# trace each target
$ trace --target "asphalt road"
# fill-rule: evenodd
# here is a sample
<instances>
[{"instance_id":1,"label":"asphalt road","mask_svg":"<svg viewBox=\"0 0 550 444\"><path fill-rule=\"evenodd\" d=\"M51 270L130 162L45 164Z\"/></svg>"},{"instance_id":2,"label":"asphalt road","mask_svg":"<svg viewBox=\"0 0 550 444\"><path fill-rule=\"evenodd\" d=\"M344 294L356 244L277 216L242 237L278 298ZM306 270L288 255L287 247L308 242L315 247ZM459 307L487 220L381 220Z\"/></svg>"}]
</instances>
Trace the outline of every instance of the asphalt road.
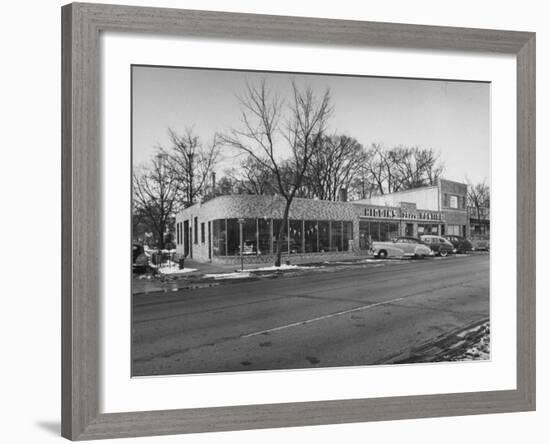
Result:
<instances>
[{"instance_id":1,"label":"asphalt road","mask_svg":"<svg viewBox=\"0 0 550 444\"><path fill-rule=\"evenodd\" d=\"M133 296L133 376L322 367L385 364L404 359L415 350L454 332L489 318L489 255L468 256L379 263L348 267L319 269L274 279L269 277L205 288Z\"/></svg>"}]
</instances>

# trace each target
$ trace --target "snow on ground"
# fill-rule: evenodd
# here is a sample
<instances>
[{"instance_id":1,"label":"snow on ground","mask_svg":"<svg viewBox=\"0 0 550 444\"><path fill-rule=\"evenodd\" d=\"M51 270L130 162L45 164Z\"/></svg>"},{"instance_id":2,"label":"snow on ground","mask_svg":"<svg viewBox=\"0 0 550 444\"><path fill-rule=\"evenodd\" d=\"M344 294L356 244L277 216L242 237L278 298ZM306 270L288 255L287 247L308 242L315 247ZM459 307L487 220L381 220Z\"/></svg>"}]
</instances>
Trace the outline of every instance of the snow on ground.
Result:
<instances>
[{"instance_id":1,"label":"snow on ground","mask_svg":"<svg viewBox=\"0 0 550 444\"><path fill-rule=\"evenodd\" d=\"M490 323L488 321L480 325L465 331L458 335L457 336L462 338L461 344L453 351L451 351L444 356L443 361L458 361L481 360L486 360L490 359Z\"/></svg>"},{"instance_id":2,"label":"snow on ground","mask_svg":"<svg viewBox=\"0 0 550 444\"><path fill-rule=\"evenodd\" d=\"M160 251L160 253L165 254L174 254L178 251L175 249L165 249L159 250L154 248L150 248L149 246L145 245L144 246L144 251L148 253L157 253Z\"/></svg>"},{"instance_id":3,"label":"snow on ground","mask_svg":"<svg viewBox=\"0 0 550 444\"><path fill-rule=\"evenodd\" d=\"M247 271L269 271L288 270L309 269L315 268L319 268L320 267L306 266L292 265L282 264L282 265L278 267L274 266L265 267L250 269L244 270Z\"/></svg>"},{"instance_id":4,"label":"snow on ground","mask_svg":"<svg viewBox=\"0 0 550 444\"><path fill-rule=\"evenodd\" d=\"M290 265L284 264L279 267L272 266L257 268L253 268L241 270L229 273L225 273L205 274L204 278L225 279L232 279L247 278L253 276L253 272L274 271L294 270L309 269L319 268L321 267L308 266Z\"/></svg>"},{"instance_id":5,"label":"snow on ground","mask_svg":"<svg viewBox=\"0 0 550 444\"><path fill-rule=\"evenodd\" d=\"M173 268L179 266L179 265L177 262L169 260L166 261L161 263L160 267L163 268Z\"/></svg>"},{"instance_id":6,"label":"snow on ground","mask_svg":"<svg viewBox=\"0 0 550 444\"><path fill-rule=\"evenodd\" d=\"M171 266L167 267L162 267L158 269L158 272L163 275L180 274L188 273L192 272L197 271L197 269L191 268L186 268L180 269L179 266Z\"/></svg>"},{"instance_id":7,"label":"snow on ground","mask_svg":"<svg viewBox=\"0 0 550 444\"><path fill-rule=\"evenodd\" d=\"M205 278L222 279L234 279L247 278L251 276L251 273L248 271L240 271L236 272L230 273L225 273L205 274L204 276Z\"/></svg>"},{"instance_id":8,"label":"snow on ground","mask_svg":"<svg viewBox=\"0 0 550 444\"><path fill-rule=\"evenodd\" d=\"M456 358L459 360L485 360L490 359L490 325L488 321L475 329L467 332L464 336L473 336L473 340L470 342L470 346L460 355Z\"/></svg>"},{"instance_id":9,"label":"snow on ground","mask_svg":"<svg viewBox=\"0 0 550 444\"><path fill-rule=\"evenodd\" d=\"M180 269L178 263L173 261L168 260L160 265L149 264L150 267L156 269L158 273L162 275L183 274L192 272L197 271L197 269L191 268L186 268Z\"/></svg>"}]
</instances>

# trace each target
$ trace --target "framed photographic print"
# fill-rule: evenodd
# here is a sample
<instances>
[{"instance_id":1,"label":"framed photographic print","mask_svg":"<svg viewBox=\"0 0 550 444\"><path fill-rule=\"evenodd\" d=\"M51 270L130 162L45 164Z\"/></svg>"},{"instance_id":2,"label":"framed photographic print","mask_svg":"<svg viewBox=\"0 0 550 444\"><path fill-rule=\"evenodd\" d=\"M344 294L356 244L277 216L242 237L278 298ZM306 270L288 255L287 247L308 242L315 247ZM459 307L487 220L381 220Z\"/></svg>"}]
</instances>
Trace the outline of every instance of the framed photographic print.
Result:
<instances>
[{"instance_id":1,"label":"framed photographic print","mask_svg":"<svg viewBox=\"0 0 550 444\"><path fill-rule=\"evenodd\" d=\"M535 404L535 40L534 33L76 3L62 7L63 147L62 434L69 439L92 439L534 410Z\"/></svg>"}]
</instances>

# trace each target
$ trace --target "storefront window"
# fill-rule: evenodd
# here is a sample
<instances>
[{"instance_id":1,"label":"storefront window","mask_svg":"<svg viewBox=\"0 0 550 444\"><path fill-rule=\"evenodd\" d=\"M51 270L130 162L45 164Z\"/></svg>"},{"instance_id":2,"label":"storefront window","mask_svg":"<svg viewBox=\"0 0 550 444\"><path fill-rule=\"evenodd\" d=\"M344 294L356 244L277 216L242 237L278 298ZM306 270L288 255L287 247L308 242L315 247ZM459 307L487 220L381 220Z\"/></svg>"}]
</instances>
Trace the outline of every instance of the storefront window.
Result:
<instances>
[{"instance_id":1,"label":"storefront window","mask_svg":"<svg viewBox=\"0 0 550 444\"><path fill-rule=\"evenodd\" d=\"M370 246L370 242L369 237L370 236L369 229L369 222L365 221L359 221L359 248L362 250L368 250Z\"/></svg>"},{"instance_id":2,"label":"storefront window","mask_svg":"<svg viewBox=\"0 0 550 444\"><path fill-rule=\"evenodd\" d=\"M214 256L226 256L226 232L225 219L219 219L213 221L212 247Z\"/></svg>"},{"instance_id":3,"label":"storefront window","mask_svg":"<svg viewBox=\"0 0 550 444\"><path fill-rule=\"evenodd\" d=\"M388 223L384 222L380 222L379 224L380 234L380 240L383 241L389 241L391 240L389 231L388 230Z\"/></svg>"},{"instance_id":4,"label":"storefront window","mask_svg":"<svg viewBox=\"0 0 550 444\"><path fill-rule=\"evenodd\" d=\"M378 222L369 222L369 231L371 238L372 241L379 241L381 240L380 231L380 223Z\"/></svg>"},{"instance_id":5,"label":"storefront window","mask_svg":"<svg viewBox=\"0 0 550 444\"><path fill-rule=\"evenodd\" d=\"M303 225L302 227L302 220L289 220L289 225L290 253L303 253L302 241L303 237L302 236Z\"/></svg>"},{"instance_id":6,"label":"storefront window","mask_svg":"<svg viewBox=\"0 0 550 444\"><path fill-rule=\"evenodd\" d=\"M342 251L342 237L343 239L342 232L342 221L331 221L331 251Z\"/></svg>"},{"instance_id":7,"label":"storefront window","mask_svg":"<svg viewBox=\"0 0 550 444\"><path fill-rule=\"evenodd\" d=\"M282 219L273 219L273 248L274 254L276 251L276 244L279 234L280 229L282 224ZM281 251L284 253L288 252L288 229L289 228L285 227L282 238L282 246Z\"/></svg>"},{"instance_id":8,"label":"storefront window","mask_svg":"<svg viewBox=\"0 0 550 444\"><path fill-rule=\"evenodd\" d=\"M325 252L330 250L330 232L329 225L330 225L329 221L318 221L319 239L319 252Z\"/></svg>"},{"instance_id":9,"label":"storefront window","mask_svg":"<svg viewBox=\"0 0 550 444\"><path fill-rule=\"evenodd\" d=\"M305 229L305 252L307 253L318 252L318 226L317 221L311 221L306 220L304 223Z\"/></svg>"},{"instance_id":10,"label":"storefront window","mask_svg":"<svg viewBox=\"0 0 550 444\"><path fill-rule=\"evenodd\" d=\"M458 225L447 225L447 228L446 233L449 235L455 235L459 236L460 234L460 226Z\"/></svg>"},{"instance_id":11,"label":"storefront window","mask_svg":"<svg viewBox=\"0 0 550 444\"><path fill-rule=\"evenodd\" d=\"M437 235L438 233L438 225L436 224L419 224L418 227L418 235L424 235L422 234L431 235Z\"/></svg>"},{"instance_id":12,"label":"storefront window","mask_svg":"<svg viewBox=\"0 0 550 444\"><path fill-rule=\"evenodd\" d=\"M399 237L399 224L394 222L390 222L388 225L388 238L392 240L398 237Z\"/></svg>"},{"instance_id":13,"label":"storefront window","mask_svg":"<svg viewBox=\"0 0 550 444\"><path fill-rule=\"evenodd\" d=\"M257 255L257 234L256 219L245 219L243 223L243 255ZM240 253L240 247L239 249L239 255Z\"/></svg>"},{"instance_id":14,"label":"storefront window","mask_svg":"<svg viewBox=\"0 0 550 444\"><path fill-rule=\"evenodd\" d=\"M227 255L230 256L235 255L239 255L239 246L240 240L239 231L239 226L238 219L235 218L226 220L227 228Z\"/></svg>"},{"instance_id":15,"label":"storefront window","mask_svg":"<svg viewBox=\"0 0 550 444\"><path fill-rule=\"evenodd\" d=\"M353 239L353 223L349 221L344 221L343 224L343 250L346 251L350 250L350 243Z\"/></svg>"},{"instance_id":16,"label":"storefront window","mask_svg":"<svg viewBox=\"0 0 550 444\"><path fill-rule=\"evenodd\" d=\"M268 219L260 218L258 221L259 250L258 254L271 254L272 250L272 235L271 230L272 220Z\"/></svg>"}]
</instances>

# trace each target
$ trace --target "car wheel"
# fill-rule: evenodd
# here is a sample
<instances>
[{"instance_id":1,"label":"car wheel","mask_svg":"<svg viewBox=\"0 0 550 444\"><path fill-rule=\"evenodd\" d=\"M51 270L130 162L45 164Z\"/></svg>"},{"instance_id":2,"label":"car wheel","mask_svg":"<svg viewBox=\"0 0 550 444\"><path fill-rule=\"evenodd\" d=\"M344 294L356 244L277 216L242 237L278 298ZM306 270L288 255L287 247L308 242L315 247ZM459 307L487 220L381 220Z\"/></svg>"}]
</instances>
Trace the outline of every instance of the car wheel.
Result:
<instances>
[{"instance_id":1,"label":"car wheel","mask_svg":"<svg viewBox=\"0 0 550 444\"><path fill-rule=\"evenodd\" d=\"M380 250L378 254L378 258L383 259L387 258L387 252L384 250Z\"/></svg>"},{"instance_id":2,"label":"car wheel","mask_svg":"<svg viewBox=\"0 0 550 444\"><path fill-rule=\"evenodd\" d=\"M441 251L439 253L441 257L446 257L448 255L448 251L444 250L439 250Z\"/></svg>"}]
</instances>

